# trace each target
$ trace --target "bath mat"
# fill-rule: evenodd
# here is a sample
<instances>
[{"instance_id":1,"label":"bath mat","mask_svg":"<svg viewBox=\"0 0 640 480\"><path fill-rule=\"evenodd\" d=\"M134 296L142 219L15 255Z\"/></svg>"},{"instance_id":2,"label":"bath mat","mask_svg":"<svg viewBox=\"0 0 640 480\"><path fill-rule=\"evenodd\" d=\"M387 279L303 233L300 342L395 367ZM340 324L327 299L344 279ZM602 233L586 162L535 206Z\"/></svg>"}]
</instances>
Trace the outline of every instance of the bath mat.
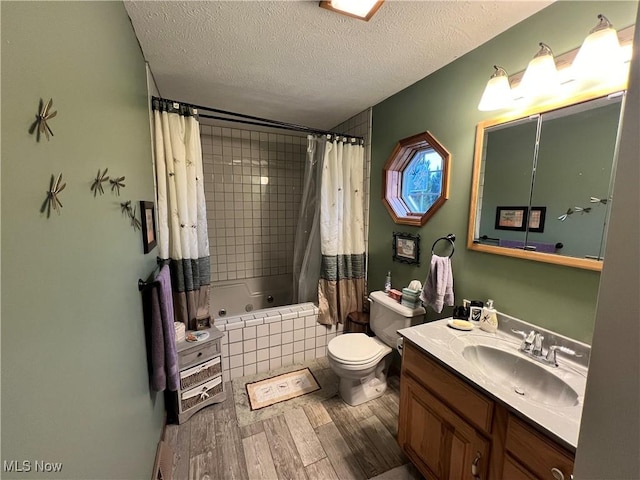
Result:
<instances>
[{"instance_id":1,"label":"bath mat","mask_svg":"<svg viewBox=\"0 0 640 480\"><path fill-rule=\"evenodd\" d=\"M321 388L309 368L307 368L286 373L255 382L246 384L246 387L250 405L252 410L257 410L319 390Z\"/></svg>"},{"instance_id":2,"label":"bath mat","mask_svg":"<svg viewBox=\"0 0 640 480\"><path fill-rule=\"evenodd\" d=\"M299 408L308 404L321 402L338 394L339 379L330 368L326 357L322 357L292 364L269 371L232 379L232 390L237 418L239 426L242 427L280 415L291 409ZM257 410L251 410L246 384L256 382L264 379L308 367L321 388L313 392Z\"/></svg>"}]
</instances>

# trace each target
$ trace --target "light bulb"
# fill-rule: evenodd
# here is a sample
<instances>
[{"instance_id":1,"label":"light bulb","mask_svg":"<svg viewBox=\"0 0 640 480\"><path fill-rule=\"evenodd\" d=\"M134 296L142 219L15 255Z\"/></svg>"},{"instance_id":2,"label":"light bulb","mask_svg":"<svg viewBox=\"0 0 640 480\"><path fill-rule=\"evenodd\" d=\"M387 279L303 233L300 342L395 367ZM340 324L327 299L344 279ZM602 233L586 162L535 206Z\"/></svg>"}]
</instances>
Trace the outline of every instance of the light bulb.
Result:
<instances>
[{"instance_id":1,"label":"light bulb","mask_svg":"<svg viewBox=\"0 0 640 480\"><path fill-rule=\"evenodd\" d=\"M531 102L541 102L549 100L558 95L560 88L560 84L553 54L550 48L545 44L540 42L540 49L529 63L522 78L519 89L526 101Z\"/></svg>"},{"instance_id":2,"label":"light bulb","mask_svg":"<svg viewBox=\"0 0 640 480\"><path fill-rule=\"evenodd\" d=\"M495 71L488 81L478 106L478 110L483 111L491 111L510 107L513 103L513 98L507 73L502 67L494 66Z\"/></svg>"},{"instance_id":3,"label":"light bulb","mask_svg":"<svg viewBox=\"0 0 640 480\"><path fill-rule=\"evenodd\" d=\"M602 14L598 15L599 22L585 39L572 65L572 77L581 84L582 88L589 88L600 84L605 85L620 82L623 78L624 71L623 52L619 42L617 33L607 18Z\"/></svg>"}]
</instances>

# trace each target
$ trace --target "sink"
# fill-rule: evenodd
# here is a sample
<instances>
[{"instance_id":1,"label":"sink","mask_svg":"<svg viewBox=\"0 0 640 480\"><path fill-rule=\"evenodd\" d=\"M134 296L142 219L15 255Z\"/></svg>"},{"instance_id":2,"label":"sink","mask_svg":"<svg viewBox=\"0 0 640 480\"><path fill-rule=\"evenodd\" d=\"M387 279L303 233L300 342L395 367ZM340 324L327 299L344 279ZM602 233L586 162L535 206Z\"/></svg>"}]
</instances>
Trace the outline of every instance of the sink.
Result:
<instances>
[{"instance_id":1,"label":"sink","mask_svg":"<svg viewBox=\"0 0 640 480\"><path fill-rule=\"evenodd\" d=\"M579 404L578 393L567 383L543 366L537 364L525 357L517 351L513 352L487 345L467 345L462 350L462 356L479 370L481 374L489 380L511 390L529 400L556 407L571 407Z\"/></svg>"}]
</instances>

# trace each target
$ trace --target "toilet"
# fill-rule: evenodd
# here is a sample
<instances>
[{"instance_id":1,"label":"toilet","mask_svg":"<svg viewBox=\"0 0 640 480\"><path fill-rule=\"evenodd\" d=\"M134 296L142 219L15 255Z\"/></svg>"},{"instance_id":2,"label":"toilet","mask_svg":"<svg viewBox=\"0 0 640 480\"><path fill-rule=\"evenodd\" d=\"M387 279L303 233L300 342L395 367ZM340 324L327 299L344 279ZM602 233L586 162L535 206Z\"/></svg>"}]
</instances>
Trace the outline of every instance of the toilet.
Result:
<instances>
[{"instance_id":1,"label":"toilet","mask_svg":"<svg viewBox=\"0 0 640 480\"><path fill-rule=\"evenodd\" d=\"M355 406L381 396L385 391L387 386L386 375L392 359L392 350L397 347L399 337L397 330L408 327L413 323L420 323L424 321L425 309L421 307L414 309L404 306L380 290L370 293L370 328L377 337L370 337L363 333L347 333L336 336L327 344L327 355L330 366L340 379L339 392L342 399L350 405Z\"/></svg>"}]
</instances>

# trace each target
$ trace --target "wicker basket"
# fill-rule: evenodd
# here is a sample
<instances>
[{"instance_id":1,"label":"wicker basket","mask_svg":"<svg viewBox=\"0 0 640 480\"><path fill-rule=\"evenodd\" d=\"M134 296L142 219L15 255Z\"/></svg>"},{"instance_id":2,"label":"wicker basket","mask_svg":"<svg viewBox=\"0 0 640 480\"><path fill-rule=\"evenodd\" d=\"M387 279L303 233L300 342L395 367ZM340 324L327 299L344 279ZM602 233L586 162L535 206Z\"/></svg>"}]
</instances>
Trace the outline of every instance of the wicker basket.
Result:
<instances>
[{"instance_id":1,"label":"wicker basket","mask_svg":"<svg viewBox=\"0 0 640 480\"><path fill-rule=\"evenodd\" d=\"M180 378L181 390L187 389L199 384L220 374L222 370L220 356L191 368L185 370L180 373Z\"/></svg>"},{"instance_id":2,"label":"wicker basket","mask_svg":"<svg viewBox=\"0 0 640 480\"><path fill-rule=\"evenodd\" d=\"M198 405L199 404L204 402L215 395L222 393L223 390L222 377L220 376L200 386L183 393L181 396L181 408L183 412Z\"/></svg>"}]
</instances>

